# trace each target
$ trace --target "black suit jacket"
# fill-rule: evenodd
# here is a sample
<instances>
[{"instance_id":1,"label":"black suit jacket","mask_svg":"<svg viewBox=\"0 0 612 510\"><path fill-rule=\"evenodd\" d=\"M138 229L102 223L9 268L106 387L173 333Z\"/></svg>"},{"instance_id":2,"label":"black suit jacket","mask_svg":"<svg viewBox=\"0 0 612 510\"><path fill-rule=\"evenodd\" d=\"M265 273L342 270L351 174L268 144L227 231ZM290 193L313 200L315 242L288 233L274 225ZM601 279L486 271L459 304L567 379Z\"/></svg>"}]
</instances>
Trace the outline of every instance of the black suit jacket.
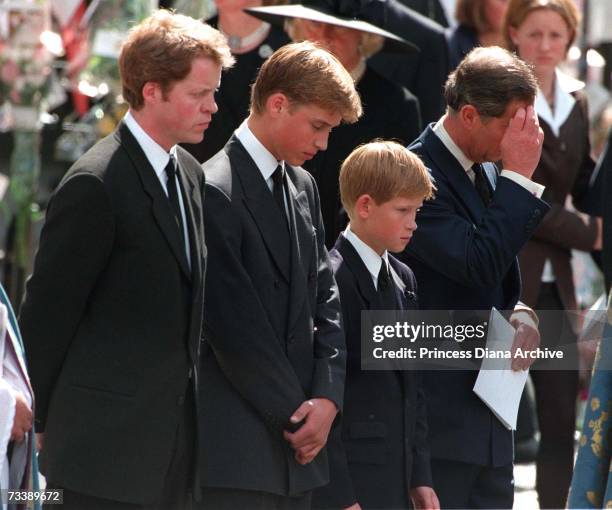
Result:
<instances>
[{"instance_id":1,"label":"black suit jacket","mask_svg":"<svg viewBox=\"0 0 612 510\"><path fill-rule=\"evenodd\" d=\"M420 52L406 55L380 52L367 60L371 67L385 77L400 84L414 94L419 100L421 116L424 125L437 120L445 109L443 94L443 87L448 74L448 62L447 45L443 27L403 5L397 0L364 0L363 14L367 20L412 42L420 48Z\"/></svg>"},{"instance_id":2,"label":"black suit jacket","mask_svg":"<svg viewBox=\"0 0 612 510\"><path fill-rule=\"evenodd\" d=\"M464 25L459 25L455 27L447 29L446 34L448 43L449 61L449 70L451 71L455 69L463 59L471 50L480 45L478 38L478 35L475 29Z\"/></svg>"},{"instance_id":3,"label":"black suit jacket","mask_svg":"<svg viewBox=\"0 0 612 510\"><path fill-rule=\"evenodd\" d=\"M172 215L170 203L152 167L129 129L122 122L116 131L98 143L72 166L51 198L33 270L21 310L20 323L37 404L37 431L46 433L40 468L49 481L78 492L108 499L138 504L150 504L159 496L172 452L178 422L185 412L179 404L190 383L196 386L202 317L205 254L202 210L204 179L197 161L181 148L177 151L191 244L191 266L189 270L182 239Z\"/></svg>"},{"instance_id":4,"label":"black suit jacket","mask_svg":"<svg viewBox=\"0 0 612 510\"><path fill-rule=\"evenodd\" d=\"M207 178L206 224L210 263L206 285L205 330L206 346L202 355L201 403L203 416L201 457L203 486L248 489L283 495L297 495L328 482L327 456L324 449L309 465L301 466L294 459L294 452L282 436L292 414L309 397L327 397L341 408L344 385L345 357L344 337L341 329L338 293L324 245L318 194L312 177L302 169L287 166L289 215L295 236L291 238L273 197L259 170L238 139L234 135L223 150L203 165Z\"/></svg>"},{"instance_id":5,"label":"black suit jacket","mask_svg":"<svg viewBox=\"0 0 612 510\"><path fill-rule=\"evenodd\" d=\"M402 4L439 23L441 26L448 27L449 24L446 13L439 0L399 0Z\"/></svg>"},{"instance_id":6,"label":"black suit jacket","mask_svg":"<svg viewBox=\"0 0 612 510\"><path fill-rule=\"evenodd\" d=\"M362 117L355 124L342 124L330 132L327 150L319 152L313 159L305 163L304 167L314 176L320 193L323 218L325 229L326 246L331 249L340 233L346 225L347 219L341 205L339 193L339 174L342 163L356 147L378 138L393 139L403 144L407 144L416 138L421 131L421 121L417 99L406 89L385 78L370 68L366 68L364 75L356 84L356 88L361 98L364 112Z\"/></svg>"},{"instance_id":7,"label":"black suit jacket","mask_svg":"<svg viewBox=\"0 0 612 510\"><path fill-rule=\"evenodd\" d=\"M420 156L430 172L437 188L434 199L424 203L416 218L418 227L410 243L400 258L411 266L420 284L419 302L422 309L457 310L489 310L493 305L500 311L513 309L520 295L520 276L516 256L549 209L548 205L508 178L498 177L496 166L487 162L485 169L493 194L492 206L486 208L463 168L429 126L417 141L409 148ZM472 391L477 371L437 371L424 374L432 457L483 465L501 466L510 463L513 457L512 435Z\"/></svg>"},{"instance_id":8,"label":"black suit jacket","mask_svg":"<svg viewBox=\"0 0 612 510\"><path fill-rule=\"evenodd\" d=\"M330 254L333 270L339 287L347 346L347 370L343 413L340 426L335 427L328 447L330 462L330 484L316 491L313 503L313 508L345 508L358 501L363 509L378 508L409 509L409 491L413 486L432 485L429 463L429 452L427 444L427 424L424 396L419 373L412 371L361 371L361 311L382 309L371 275L357 252L348 240L341 234ZM417 309L416 282L411 269L389 254L389 263L403 284L403 290L396 286L397 301L401 310Z\"/></svg>"}]
</instances>

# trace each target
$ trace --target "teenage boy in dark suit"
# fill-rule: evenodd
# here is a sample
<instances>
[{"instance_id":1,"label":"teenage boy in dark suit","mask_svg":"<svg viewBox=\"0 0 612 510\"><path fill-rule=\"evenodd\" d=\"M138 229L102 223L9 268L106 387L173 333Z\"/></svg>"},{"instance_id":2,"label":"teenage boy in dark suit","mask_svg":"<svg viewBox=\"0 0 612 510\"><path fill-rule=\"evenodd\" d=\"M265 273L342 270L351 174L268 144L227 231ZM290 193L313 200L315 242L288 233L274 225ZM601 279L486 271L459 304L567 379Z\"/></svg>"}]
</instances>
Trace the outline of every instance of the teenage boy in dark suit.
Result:
<instances>
[{"instance_id":1,"label":"teenage boy in dark suit","mask_svg":"<svg viewBox=\"0 0 612 510\"><path fill-rule=\"evenodd\" d=\"M313 177L299 166L326 147L330 130L342 121L355 122L361 113L361 104L352 79L336 57L308 42L286 45L275 52L262 66L252 88L251 113L220 152L205 163L206 193L205 223L210 264L207 276L200 403L202 411L201 445L203 509L273 508L310 509L310 491L328 482L328 464L324 445L337 412L341 409L344 386L345 350L338 295L325 246L319 197Z\"/></svg>"}]
</instances>

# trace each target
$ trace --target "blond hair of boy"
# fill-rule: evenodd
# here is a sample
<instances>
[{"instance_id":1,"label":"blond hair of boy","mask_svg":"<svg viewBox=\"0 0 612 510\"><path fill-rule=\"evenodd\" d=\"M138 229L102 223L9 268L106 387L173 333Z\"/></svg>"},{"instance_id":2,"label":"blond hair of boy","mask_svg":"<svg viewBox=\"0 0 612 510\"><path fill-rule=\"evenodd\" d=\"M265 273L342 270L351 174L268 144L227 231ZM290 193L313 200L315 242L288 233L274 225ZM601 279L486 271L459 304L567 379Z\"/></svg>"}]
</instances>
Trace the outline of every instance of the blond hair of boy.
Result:
<instances>
[{"instance_id":1,"label":"blond hair of boy","mask_svg":"<svg viewBox=\"0 0 612 510\"><path fill-rule=\"evenodd\" d=\"M342 203L349 216L351 230L380 254L387 250L394 252L401 252L408 243L416 226L415 219L416 213L424 200L432 198L435 189L428 172L420 159L398 142L378 140L359 147L352 152L343 163L340 173L340 191Z\"/></svg>"}]
</instances>

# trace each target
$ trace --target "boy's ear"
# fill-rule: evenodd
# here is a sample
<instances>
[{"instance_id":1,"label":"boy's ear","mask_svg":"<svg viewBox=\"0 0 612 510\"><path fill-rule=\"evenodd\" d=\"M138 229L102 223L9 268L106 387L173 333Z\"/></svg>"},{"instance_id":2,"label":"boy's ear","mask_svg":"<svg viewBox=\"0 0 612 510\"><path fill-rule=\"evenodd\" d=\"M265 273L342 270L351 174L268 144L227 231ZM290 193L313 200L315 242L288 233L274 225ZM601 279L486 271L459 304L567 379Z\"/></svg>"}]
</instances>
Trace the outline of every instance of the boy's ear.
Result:
<instances>
[{"instance_id":1,"label":"boy's ear","mask_svg":"<svg viewBox=\"0 0 612 510\"><path fill-rule=\"evenodd\" d=\"M355 214L358 218L365 219L369 217L374 201L372 197L367 194L363 194L357 198L354 208Z\"/></svg>"},{"instance_id":2,"label":"boy's ear","mask_svg":"<svg viewBox=\"0 0 612 510\"><path fill-rule=\"evenodd\" d=\"M289 107L289 102L288 98L282 92L277 92L270 95L266 101L266 108L267 112L270 116L274 118L279 116L287 111Z\"/></svg>"}]
</instances>

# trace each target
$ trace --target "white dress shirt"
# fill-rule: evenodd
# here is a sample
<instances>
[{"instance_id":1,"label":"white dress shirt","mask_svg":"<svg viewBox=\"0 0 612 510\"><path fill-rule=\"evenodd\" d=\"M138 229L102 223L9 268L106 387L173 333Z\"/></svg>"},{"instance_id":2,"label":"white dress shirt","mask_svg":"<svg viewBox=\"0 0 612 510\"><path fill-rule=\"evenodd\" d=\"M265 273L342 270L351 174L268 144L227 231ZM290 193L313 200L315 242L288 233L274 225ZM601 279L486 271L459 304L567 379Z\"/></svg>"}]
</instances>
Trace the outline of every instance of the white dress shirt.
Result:
<instances>
[{"instance_id":1,"label":"white dress shirt","mask_svg":"<svg viewBox=\"0 0 612 510\"><path fill-rule=\"evenodd\" d=\"M177 145L173 146L168 153L149 136L139 124L129 110L123 120L126 125L142 149L149 162L153 168L158 179L166 195L168 196L167 177L165 170L171 155L178 161L177 156ZM182 219L185 244L185 251L189 267L191 267L190 245L186 214L182 193L177 192ZM177 191L180 190L178 179L175 176L175 184Z\"/></svg>"},{"instance_id":2,"label":"white dress shirt","mask_svg":"<svg viewBox=\"0 0 612 510\"><path fill-rule=\"evenodd\" d=\"M386 251L380 256L368 245L359 238L350 228L350 223L343 232L343 236L350 242L365 265L372 278L373 283L375 288L378 289L378 277L383 261L386 265L389 273L396 282L397 280L396 276L388 261L388 252Z\"/></svg>"},{"instance_id":3,"label":"white dress shirt","mask_svg":"<svg viewBox=\"0 0 612 510\"><path fill-rule=\"evenodd\" d=\"M446 115L444 115L436 124L433 129L434 132L449 151L455 157L467 174L471 182L475 183L475 175L472 169L474 162L470 160L456 144L448 133L443 125ZM511 170L503 169L499 176L510 179L531 193L538 198L541 198L545 187L538 183L534 182L520 174Z\"/></svg>"},{"instance_id":4,"label":"white dress shirt","mask_svg":"<svg viewBox=\"0 0 612 510\"><path fill-rule=\"evenodd\" d=\"M273 192L274 184L272 176L280 164L285 170L285 162L277 160L271 153L257 138L248 126L247 120L244 120L240 126L235 130L235 135L242 144L247 152L255 163L271 192ZM287 218L289 217L289 213L287 205L287 196L283 193Z\"/></svg>"},{"instance_id":5,"label":"white dress shirt","mask_svg":"<svg viewBox=\"0 0 612 510\"><path fill-rule=\"evenodd\" d=\"M569 116L573 108L576 101L571 93L579 90L584 87L584 83L574 79L558 70L555 71L554 94L554 112L551 108L545 96L539 88L536 96L535 109L540 119L544 120L551 129L555 137L559 137L559 130Z\"/></svg>"}]
</instances>

